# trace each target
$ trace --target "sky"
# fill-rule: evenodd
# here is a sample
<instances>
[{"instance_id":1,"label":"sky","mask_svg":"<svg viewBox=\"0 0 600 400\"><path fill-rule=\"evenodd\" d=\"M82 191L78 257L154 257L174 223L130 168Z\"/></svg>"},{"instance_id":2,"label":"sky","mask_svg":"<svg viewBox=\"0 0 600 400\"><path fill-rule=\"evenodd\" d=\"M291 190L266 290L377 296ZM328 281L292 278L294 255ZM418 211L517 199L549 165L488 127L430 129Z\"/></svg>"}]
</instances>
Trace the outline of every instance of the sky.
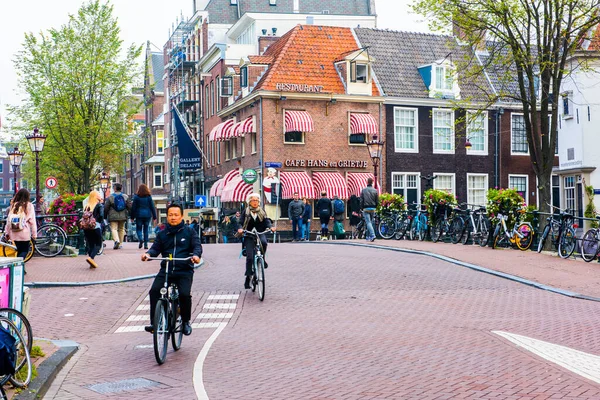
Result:
<instances>
[{"instance_id":1,"label":"sky","mask_svg":"<svg viewBox=\"0 0 600 400\"><path fill-rule=\"evenodd\" d=\"M67 0L53 1L43 0L11 1L1 0L0 5L0 13L3 17L0 26L0 116L2 124L6 123L6 104L18 104L23 96L17 92L18 79L12 63L15 55L21 48L26 31L37 33L53 28L58 28L67 22L69 14L75 14L85 0ZM115 15L118 19L124 46L131 44L143 44L149 41L158 47L152 49L159 52L169 37L169 30L182 13L187 19L192 16L193 0L112 0ZM428 32L427 25L420 16L412 14L408 6L412 0L375 0L378 28L418 32Z\"/></svg>"}]
</instances>

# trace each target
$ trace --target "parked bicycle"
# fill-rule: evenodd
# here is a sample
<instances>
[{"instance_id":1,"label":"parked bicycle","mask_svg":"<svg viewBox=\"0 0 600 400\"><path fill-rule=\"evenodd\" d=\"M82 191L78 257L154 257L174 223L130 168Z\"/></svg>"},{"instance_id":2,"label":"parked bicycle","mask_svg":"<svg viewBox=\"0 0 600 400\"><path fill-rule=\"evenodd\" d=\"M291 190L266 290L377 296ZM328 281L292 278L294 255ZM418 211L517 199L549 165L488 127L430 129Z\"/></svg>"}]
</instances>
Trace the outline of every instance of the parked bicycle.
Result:
<instances>
[{"instance_id":1,"label":"parked bicycle","mask_svg":"<svg viewBox=\"0 0 600 400\"><path fill-rule=\"evenodd\" d=\"M437 242L445 237L449 237L452 243L457 243L460 239L460 235L463 229L464 223L462 219L458 214L461 210L457 209L455 210L451 204L443 203L434 204L434 214L436 215L436 219L431 229L430 235L433 242Z\"/></svg>"},{"instance_id":2,"label":"parked bicycle","mask_svg":"<svg viewBox=\"0 0 600 400\"><path fill-rule=\"evenodd\" d=\"M557 250L560 257L563 258L567 258L571 256L575 249L577 241L574 226L574 216L568 209L564 210L547 203L551 208L558 210L558 215L552 213L547 219L547 223L540 237L538 245L537 252L541 252L545 245L547 239L550 237L551 243Z\"/></svg>"},{"instance_id":3,"label":"parked bicycle","mask_svg":"<svg viewBox=\"0 0 600 400\"><path fill-rule=\"evenodd\" d=\"M254 236L255 248L254 252L253 269L253 273L251 281L253 287L251 291L255 292L258 286L258 296L260 301L263 301L265 296L265 283L264 260L264 256L262 247L262 243L259 235L273 232L269 229L263 232L257 232L255 228L250 231L244 230L244 235Z\"/></svg>"},{"instance_id":4,"label":"parked bicycle","mask_svg":"<svg viewBox=\"0 0 600 400\"><path fill-rule=\"evenodd\" d=\"M15 388L24 388L30 383L32 376L32 366L30 354L30 347L27 339L23 335L20 328L8 317L0 314L0 324L15 340L15 372L0 377L0 388L9 381ZM3 396L5 396L3 388L1 391Z\"/></svg>"},{"instance_id":5,"label":"parked bicycle","mask_svg":"<svg viewBox=\"0 0 600 400\"><path fill-rule=\"evenodd\" d=\"M426 206L418 203L412 203L416 208L416 213L413 217L409 232L409 236L411 240L415 240L417 238L421 241L425 240L427 235L428 227L428 222Z\"/></svg>"},{"instance_id":6,"label":"parked bicycle","mask_svg":"<svg viewBox=\"0 0 600 400\"><path fill-rule=\"evenodd\" d=\"M526 222L520 222L520 215L525 213L525 209L520 209L514 212L515 220L512 230L509 230L507 226L508 213L498 213L498 222L494 232L492 246L494 249L499 248L504 248L516 245L516 247L523 251L528 250L532 245L534 232L530 223Z\"/></svg>"},{"instance_id":7,"label":"parked bicycle","mask_svg":"<svg viewBox=\"0 0 600 400\"><path fill-rule=\"evenodd\" d=\"M461 234L461 239L463 244L467 244L472 237L474 243L478 244L482 247L486 247L489 241L491 224L486 212L486 208L483 206L477 206L475 210L468 208L470 204L462 203L468 207L465 211L465 221L463 231Z\"/></svg>"}]
</instances>

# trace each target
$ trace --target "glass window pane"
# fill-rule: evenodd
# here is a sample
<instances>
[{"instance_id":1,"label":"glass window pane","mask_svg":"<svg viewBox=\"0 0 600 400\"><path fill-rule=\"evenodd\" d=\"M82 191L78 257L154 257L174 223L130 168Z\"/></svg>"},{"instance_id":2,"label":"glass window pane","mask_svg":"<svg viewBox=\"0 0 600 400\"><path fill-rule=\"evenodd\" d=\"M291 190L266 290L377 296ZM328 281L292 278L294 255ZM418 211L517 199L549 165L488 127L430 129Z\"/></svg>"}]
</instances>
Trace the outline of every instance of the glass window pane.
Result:
<instances>
[{"instance_id":1,"label":"glass window pane","mask_svg":"<svg viewBox=\"0 0 600 400\"><path fill-rule=\"evenodd\" d=\"M472 145L471 151L478 151L482 152L486 150L485 143L486 143L485 122L485 114L476 115L475 113L469 113L468 118L467 135L469 140Z\"/></svg>"},{"instance_id":2,"label":"glass window pane","mask_svg":"<svg viewBox=\"0 0 600 400\"><path fill-rule=\"evenodd\" d=\"M453 139L452 111L440 110L435 110L433 113L433 131L434 139L433 137L434 150L443 151L450 151L454 150L452 145Z\"/></svg>"},{"instance_id":3,"label":"glass window pane","mask_svg":"<svg viewBox=\"0 0 600 400\"><path fill-rule=\"evenodd\" d=\"M525 128L524 115L512 115L512 127L511 131L512 151L514 153L528 153L528 146L526 133Z\"/></svg>"},{"instance_id":4,"label":"glass window pane","mask_svg":"<svg viewBox=\"0 0 600 400\"><path fill-rule=\"evenodd\" d=\"M416 110L395 109L394 119L395 141L395 146L396 150L408 149L413 150L415 149L416 117L415 119Z\"/></svg>"}]
</instances>

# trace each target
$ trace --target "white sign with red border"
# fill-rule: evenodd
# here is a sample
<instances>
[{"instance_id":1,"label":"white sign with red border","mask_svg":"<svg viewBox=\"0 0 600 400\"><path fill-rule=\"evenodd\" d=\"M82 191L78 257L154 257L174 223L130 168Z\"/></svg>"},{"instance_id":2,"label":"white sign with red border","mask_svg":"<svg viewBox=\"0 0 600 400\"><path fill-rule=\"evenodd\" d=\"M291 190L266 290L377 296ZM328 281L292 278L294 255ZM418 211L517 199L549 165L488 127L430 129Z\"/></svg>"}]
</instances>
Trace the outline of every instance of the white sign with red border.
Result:
<instances>
[{"instance_id":1,"label":"white sign with red border","mask_svg":"<svg viewBox=\"0 0 600 400\"><path fill-rule=\"evenodd\" d=\"M53 189L57 187L57 178L51 176L47 178L46 177L45 184L46 188L51 189Z\"/></svg>"}]
</instances>

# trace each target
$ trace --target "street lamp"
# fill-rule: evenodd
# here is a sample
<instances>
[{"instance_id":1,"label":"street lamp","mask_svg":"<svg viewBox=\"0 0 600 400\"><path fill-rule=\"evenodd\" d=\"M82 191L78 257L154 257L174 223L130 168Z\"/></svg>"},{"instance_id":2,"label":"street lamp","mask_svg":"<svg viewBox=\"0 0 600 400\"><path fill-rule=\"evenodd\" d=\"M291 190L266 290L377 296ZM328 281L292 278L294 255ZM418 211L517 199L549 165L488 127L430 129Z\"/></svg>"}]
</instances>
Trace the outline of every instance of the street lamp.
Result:
<instances>
[{"instance_id":1,"label":"street lamp","mask_svg":"<svg viewBox=\"0 0 600 400\"><path fill-rule=\"evenodd\" d=\"M21 164L24 154L24 153L18 150L18 147L15 147L14 150L7 152L9 159L10 165L12 166L14 175L14 194L16 194L17 190L17 172Z\"/></svg>"},{"instance_id":2,"label":"street lamp","mask_svg":"<svg viewBox=\"0 0 600 400\"><path fill-rule=\"evenodd\" d=\"M31 151L35 154L36 170L36 198L35 209L36 215L41 212L40 201L41 195L40 191L39 178L39 153L43 150L45 142L47 136L40 133L37 126L30 135L26 135L26 139L28 140Z\"/></svg>"},{"instance_id":3,"label":"street lamp","mask_svg":"<svg viewBox=\"0 0 600 400\"><path fill-rule=\"evenodd\" d=\"M108 189L110 181L110 178L108 174L107 174L103 171L100 176L100 186L103 192L103 198L105 201L106 197L106 192Z\"/></svg>"},{"instance_id":4,"label":"street lamp","mask_svg":"<svg viewBox=\"0 0 600 400\"><path fill-rule=\"evenodd\" d=\"M371 158L373 163L374 169L374 179L376 183L378 182L377 178L378 174L377 172L381 157L382 152L384 145L384 141L378 140L378 135L373 135L372 140L366 143Z\"/></svg>"}]
</instances>

